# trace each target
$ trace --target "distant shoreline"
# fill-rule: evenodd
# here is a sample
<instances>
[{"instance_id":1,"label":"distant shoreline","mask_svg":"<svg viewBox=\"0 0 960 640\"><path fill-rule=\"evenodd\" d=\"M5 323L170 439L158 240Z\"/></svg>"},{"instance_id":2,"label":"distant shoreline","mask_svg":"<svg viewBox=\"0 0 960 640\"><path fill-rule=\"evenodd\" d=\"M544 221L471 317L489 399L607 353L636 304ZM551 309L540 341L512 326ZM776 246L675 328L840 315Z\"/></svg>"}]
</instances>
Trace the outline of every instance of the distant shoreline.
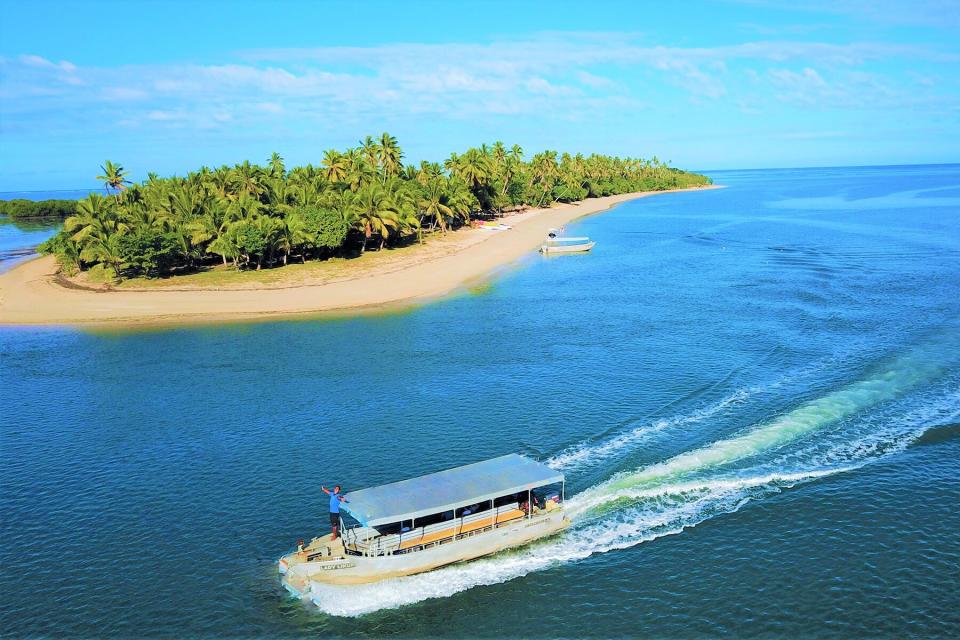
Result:
<instances>
[{"instance_id":1,"label":"distant shoreline","mask_svg":"<svg viewBox=\"0 0 960 640\"><path fill-rule=\"evenodd\" d=\"M633 193L598 198L510 215L503 220L514 227L507 231L460 230L437 242L388 252L370 258L368 266L353 277L282 277L275 283L251 287L201 288L179 288L165 287L103 291L63 285L55 258L48 256L27 261L0 275L0 325L138 326L192 324L304 316L329 312L358 312L423 301L445 295L517 259L536 248L550 228L559 227L581 217L604 211L622 202L657 194L721 188L715 185L682 189Z\"/></svg>"}]
</instances>

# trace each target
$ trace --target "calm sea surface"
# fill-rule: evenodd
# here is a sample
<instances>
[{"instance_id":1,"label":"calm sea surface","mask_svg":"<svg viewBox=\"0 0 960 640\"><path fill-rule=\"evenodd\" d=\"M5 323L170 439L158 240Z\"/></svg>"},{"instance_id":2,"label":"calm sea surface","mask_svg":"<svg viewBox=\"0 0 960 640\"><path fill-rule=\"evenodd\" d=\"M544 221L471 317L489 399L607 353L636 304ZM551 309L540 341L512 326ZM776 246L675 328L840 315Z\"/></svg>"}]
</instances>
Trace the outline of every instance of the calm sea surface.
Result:
<instances>
[{"instance_id":1,"label":"calm sea surface","mask_svg":"<svg viewBox=\"0 0 960 640\"><path fill-rule=\"evenodd\" d=\"M0 273L8 269L31 256L35 247L53 234L60 225L60 221L55 219L23 219L15 221L0 215ZM0 192L0 200L24 199L31 200L64 199L78 199L86 197L91 190L78 190L33 191L19 192Z\"/></svg>"},{"instance_id":2,"label":"calm sea surface","mask_svg":"<svg viewBox=\"0 0 960 640\"><path fill-rule=\"evenodd\" d=\"M960 626L960 165L713 173L728 189L644 198L569 226L568 232L597 240L593 253L545 259L534 253L475 290L405 312L381 316L120 333L92 333L67 329L0 329L0 634L122 637L363 636L700 637L958 637ZM321 482L359 489L514 451L525 452L565 471L573 526L561 536L483 560L389 583L320 591L316 606L289 599L277 582L275 560L299 539L327 531ZM29 246L35 231L6 229Z\"/></svg>"}]
</instances>

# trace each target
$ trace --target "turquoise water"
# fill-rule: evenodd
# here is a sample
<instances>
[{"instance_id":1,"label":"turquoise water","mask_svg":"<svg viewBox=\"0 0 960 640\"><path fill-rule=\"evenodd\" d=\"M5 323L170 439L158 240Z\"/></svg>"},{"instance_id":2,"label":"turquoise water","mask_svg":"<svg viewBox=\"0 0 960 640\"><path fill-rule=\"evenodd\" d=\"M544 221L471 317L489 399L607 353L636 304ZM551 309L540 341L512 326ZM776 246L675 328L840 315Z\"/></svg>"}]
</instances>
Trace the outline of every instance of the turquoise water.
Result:
<instances>
[{"instance_id":1,"label":"turquoise water","mask_svg":"<svg viewBox=\"0 0 960 640\"><path fill-rule=\"evenodd\" d=\"M61 221L54 219L27 219L13 220L0 214L0 273L30 257L35 247L52 235L59 228ZM79 199L86 196L91 190L60 190L51 191L0 192L0 200L22 199L33 200L60 199Z\"/></svg>"},{"instance_id":2,"label":"turquoise water","mask_svg":"<svg viewBox=\"0 0 960 640\"><path fill-rule=\"evenodd\" d=\"M726 190L654 196L569 225L566 231L598 241L592 254L545 258L533 253L484 286L414 310L382 316L95 334L65 329L0 330L0 629L10 636L465 636L836 637L955 637L960 634L960 201L960 165L941 166L722 172L711 174ZM573 525L567 533L520 550L390 583L320 591L316 606L290 600L278 586L274 561L297 540L325 530L325 504L318 485L340 482L349 490L511 452L525 452L565 471Z\"/></svg>"}]
</instances>

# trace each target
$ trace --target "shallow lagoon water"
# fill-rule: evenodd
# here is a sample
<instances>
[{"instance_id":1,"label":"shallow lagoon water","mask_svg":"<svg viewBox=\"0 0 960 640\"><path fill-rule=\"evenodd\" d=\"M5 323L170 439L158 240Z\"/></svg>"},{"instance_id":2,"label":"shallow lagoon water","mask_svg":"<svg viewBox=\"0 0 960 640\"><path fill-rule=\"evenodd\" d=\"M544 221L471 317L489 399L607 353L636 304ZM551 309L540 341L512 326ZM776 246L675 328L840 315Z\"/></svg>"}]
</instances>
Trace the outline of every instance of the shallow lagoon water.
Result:
<instances>
[{"instance_id":1,"label":"shallow lagoon water","mask_svg":"<svg viewBox=\"0 0 960 640\"><path fill-rule=\"evenodd\" d=\"M716 172L722 190L657 196L625 204L567 227L598 242L592 254L546 258L532 254L481 288L408 311L377 316L111 333L56 329L0 330L0 627L10 636L565 636L742 637L957 636L960 632L960 281L960 166L943 166ZM574 525L562 536L476 562L375 586L320 590L315 606L288 599L277 583L274 561L297 540L326 530L320 483L360 488L510 452L523 451L566 471Z\"/></svg>"}]
</instances>

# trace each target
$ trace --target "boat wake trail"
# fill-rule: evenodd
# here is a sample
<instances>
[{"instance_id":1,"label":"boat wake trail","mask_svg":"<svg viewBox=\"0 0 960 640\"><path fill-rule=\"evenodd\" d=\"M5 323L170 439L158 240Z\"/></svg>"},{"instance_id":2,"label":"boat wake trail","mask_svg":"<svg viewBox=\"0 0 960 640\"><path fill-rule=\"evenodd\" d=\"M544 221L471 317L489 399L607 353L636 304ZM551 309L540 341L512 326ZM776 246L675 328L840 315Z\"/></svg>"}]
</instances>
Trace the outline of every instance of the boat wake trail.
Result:
<instances>
[{"instance_id":1,"label":"boat wake trail","mask_svg":"<svg viewBox=\"0 0 960 640\"><path fill-rule=\"evenodd\" d=\"M487 558L418 575L359 586L341 587L313 583L311 598L322 611L337 616L356 616L448 596L476 587L497 584L535 572L675 534L718 515L735 512L749 501L764 498L799 484L851 471L905 448L929 428L955 421L960 415L960 376L950 354L959 350L917 350L890 363L858 381L803 404L778 417L729 437L681 454L663 462L620 473L568 499L567 507L572 527L558 536Z\"/></svg>"},{"instance_id":2,"label":"boat wake trail","mask_svg":"<svg viewBox=\"0 0 960 640\"><path fill-rule=\"evenodd\" d=\"M718 402L688 414L658 420L638 426L626 432L597 443L584 443L576 445L545 461L548 466L559 470L570 471L583 469L601 464L631 449L655 433L673 428L697 423L717 415L732 406L744 402L750 395L750 390L745 389L737 391Z\"/></svg>"},{"instance_id":3,"label":"boat wake trail","mask_svg":"<svg viewBox=\"0 0 960 640\"><path fill-rule=\"evenodd\" d=\"M604 438L586 440L571 446L545 461L548 466L568 473L581 471L602 465L631 452L640 444L659 434L681 427L686 427L725 415L737 407L759 396L770 395L799 379L808 378L828 367L837 368L849 357L850 353L839 353L821 359L809 365L789 371L770 383L752 385L738 389L720 400L686 413L642 423L624 432Z\"/></svg>"}]
</instances>

